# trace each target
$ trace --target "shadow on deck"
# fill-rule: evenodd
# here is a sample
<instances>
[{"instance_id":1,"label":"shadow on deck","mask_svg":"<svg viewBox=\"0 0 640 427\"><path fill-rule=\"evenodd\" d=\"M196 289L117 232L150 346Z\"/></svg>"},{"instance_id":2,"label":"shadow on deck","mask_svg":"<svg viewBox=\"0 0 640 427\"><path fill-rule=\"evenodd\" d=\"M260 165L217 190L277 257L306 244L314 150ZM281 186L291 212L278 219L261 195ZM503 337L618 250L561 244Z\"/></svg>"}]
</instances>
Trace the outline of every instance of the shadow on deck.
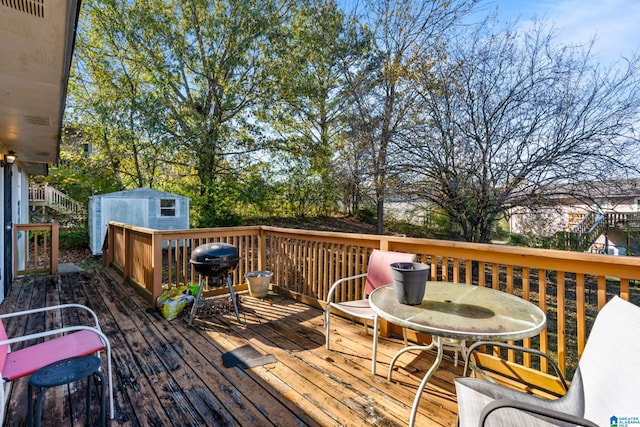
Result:
<instances>
[{"instance_id":1,"label":"shadow on deck","mask_svg":"<svg viewBox=\"0 0 640 427\"><path fill-rule=\"evenodd\" d=\"M391 357L403 346L401 340L381 338L379 347L377 376L370 373L371 337L366 335L363 327L336 317L332 324L332 351L325 350L322 311L277 295L264 300L241 295L241 325L232 314L208 318L195 318L193 327L187 327L185 315L168 322L148 310L148 305L130 286L122 284L122 279L109 270L99 269L51 276L27 277L16 281L9 295L0 307L2 313L50 305L73 302L88 305L98 313L103 331L111 340L114 368L115 419L106 424L113 426L271 426L355 426L359 425L402 426L408 424L409 414L418 384L435 357L435 352L409 353L400 359L393 383L385 380ZM421 399L415 425L455 425L457 408L453 378L462 374L462 366L454 367L451 358L446 358L429 383ZM44 401L43 425L67 426L84 425L86 417L84 406L85 386L85 382L49 390ZM278 362L247 369L223 367L222 354L247 345L264 355L272 354ZM27 378L14 381L4 423L8 426L26 425ZM43 327L32 321L19 324L8 321L7 328L10 336ZM59 324L61 316L52 316L45 319L49 326ZM92 416L97 419L97 403Z\"/></svg>"}]
</instances>

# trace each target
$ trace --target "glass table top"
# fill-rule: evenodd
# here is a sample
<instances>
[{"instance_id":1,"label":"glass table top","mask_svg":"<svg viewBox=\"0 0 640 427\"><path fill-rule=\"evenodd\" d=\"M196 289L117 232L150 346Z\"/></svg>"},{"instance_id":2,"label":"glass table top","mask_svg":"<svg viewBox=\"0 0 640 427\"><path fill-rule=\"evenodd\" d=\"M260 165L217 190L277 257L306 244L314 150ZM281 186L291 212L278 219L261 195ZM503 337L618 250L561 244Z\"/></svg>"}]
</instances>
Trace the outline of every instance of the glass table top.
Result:
<instances>
[{"instance_id":1,"label":"glass table top","mask_svg":"<svg viewBox=\"0 0 640 427\"><path fill-rule=\"evenodd\" d=\"M517 296L485 287L447 282L427 282L424 299L420 305L407 305L399 303L391 285L375 289L370 296L370 305L379 316L392 323L420 332L444 337L467 340L491 340L502 341L523 339L536 335L546 326L546 315L539 307Z\"/></svg>"}]
</instances>

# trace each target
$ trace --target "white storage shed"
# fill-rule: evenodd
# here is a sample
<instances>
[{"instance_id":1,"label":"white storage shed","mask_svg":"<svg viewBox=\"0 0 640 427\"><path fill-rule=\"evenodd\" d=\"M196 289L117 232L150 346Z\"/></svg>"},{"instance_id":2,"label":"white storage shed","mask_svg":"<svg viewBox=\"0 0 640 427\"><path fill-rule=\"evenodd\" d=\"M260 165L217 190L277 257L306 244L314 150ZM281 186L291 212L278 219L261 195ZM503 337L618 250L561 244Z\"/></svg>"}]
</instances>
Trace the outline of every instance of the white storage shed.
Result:
<instances>
[{"instance_id":1,"label":"white storage shed","mask_svg":"<svg viewBox=\"0 0 640 427\"><path fill-rule=\"evenodd\" d=\"M148 188L140 188L89 197L89 229L91 250L94 255L101 255L108 222L113 221L160 230L189 229L189 198L166 192Z\"/></svg>"}]
</instances>

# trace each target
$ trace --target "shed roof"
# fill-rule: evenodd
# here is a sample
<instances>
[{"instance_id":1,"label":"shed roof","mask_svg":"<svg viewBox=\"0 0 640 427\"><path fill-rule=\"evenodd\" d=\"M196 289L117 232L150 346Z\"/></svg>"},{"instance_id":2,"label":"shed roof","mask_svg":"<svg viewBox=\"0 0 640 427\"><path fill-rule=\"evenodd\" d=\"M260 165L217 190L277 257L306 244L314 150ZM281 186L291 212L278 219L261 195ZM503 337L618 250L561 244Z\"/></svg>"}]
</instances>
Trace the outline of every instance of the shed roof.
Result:
<instances>
[{"instance_id":1,"label":"shed roof","mask_svg":"<svg viewBox=\"0 0 640 427\"><path fill-rule=\"evenodd\" d=\"M150 188L138 188L136 189L126 190L104 194L100 195L92 196L92 198L100 197L105 198L125 198L129 197L134 198L179 198L188 199L187 197L180 195L159 190Z\"/></svg>"}]
</instances>

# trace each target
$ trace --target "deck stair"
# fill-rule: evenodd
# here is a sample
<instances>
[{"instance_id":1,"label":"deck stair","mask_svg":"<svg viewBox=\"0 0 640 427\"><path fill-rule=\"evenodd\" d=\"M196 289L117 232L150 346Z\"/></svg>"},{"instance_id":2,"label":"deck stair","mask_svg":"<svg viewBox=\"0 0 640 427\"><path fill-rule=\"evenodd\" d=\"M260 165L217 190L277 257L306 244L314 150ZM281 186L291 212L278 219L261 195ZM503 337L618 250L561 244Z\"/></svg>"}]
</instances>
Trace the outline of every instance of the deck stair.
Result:
<instances>
[{"instance_id":1,"label":"deck stair","mask_svg":"<svg viewBox=\"0 0 640 427\"><path fill-rule=\"evenodd\" d=\"M589 212L584 218L569 231L562 231L555 234L553 239L555 248L574 251L587 251L592 244L596 241L599 236L603 234L608 225L607 216L608 215L594 212Z\"/></svg>"},{"instance_id":2,"label":"deck stair","mask_svg":"<svg viewBox=\"0 0 640 427\"><path fill-rule=\"evenodd\" d=\"M42 185L29 186L29 202L30 206L39 206L49 208L61 214L76 218L86 218L87 214L87 210L84 205L66 194L47 184Z\"/></svg>"}]
</instances>

